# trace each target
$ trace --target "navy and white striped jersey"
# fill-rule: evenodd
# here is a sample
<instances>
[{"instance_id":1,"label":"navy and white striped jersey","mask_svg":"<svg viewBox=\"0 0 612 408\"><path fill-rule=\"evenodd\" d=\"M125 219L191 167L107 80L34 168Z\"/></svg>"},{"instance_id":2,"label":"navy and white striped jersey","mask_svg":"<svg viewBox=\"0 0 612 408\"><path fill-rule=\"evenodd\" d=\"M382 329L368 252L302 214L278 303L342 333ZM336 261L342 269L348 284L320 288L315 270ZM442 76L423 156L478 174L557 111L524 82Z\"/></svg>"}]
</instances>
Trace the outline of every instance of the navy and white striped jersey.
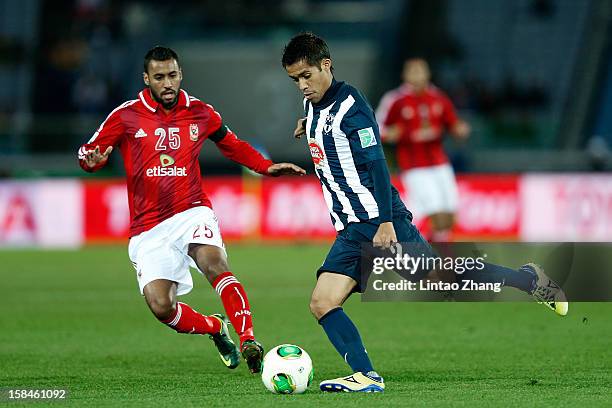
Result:
<instances>
[{"instance_id":1,"label":"navy and white striped jersey","mask_svg":"<svg viewBox=\"0 0 612 408\"><path fill-rule=\"evenodd\" d=\"M368 221L376 222L379 215L379 204L375 201L374 184L367 168L369 162L384 159L383 151L377 123L372 109L363 95L355 88L345 83L334 80L320 102L314 103L304 98L304 108L306 120L306 135L316 173L321 182L324 198L326 202L335 228L339 231L344 229L349 223ZM396 189L391 187L392 210L394 214L403 212L409 214L401 200Z\"/></svg>"}]
</instances>

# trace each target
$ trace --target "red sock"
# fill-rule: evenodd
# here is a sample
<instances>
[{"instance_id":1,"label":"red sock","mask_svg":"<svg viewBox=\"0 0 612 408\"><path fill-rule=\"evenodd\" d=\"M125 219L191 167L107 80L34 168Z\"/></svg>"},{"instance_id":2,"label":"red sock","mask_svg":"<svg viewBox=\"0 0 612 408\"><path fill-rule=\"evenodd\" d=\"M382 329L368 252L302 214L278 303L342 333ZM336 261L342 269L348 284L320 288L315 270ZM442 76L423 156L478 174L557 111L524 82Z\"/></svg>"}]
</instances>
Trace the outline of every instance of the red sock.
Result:
<instances>
[{"instance_id":1,"label":"red sock","mask_svg":"<svg viewBox=\"0 0 612 408\"><path fill-rule=\"evenodd\" d=\"M254 340L251 312L248 299L243 287L231 272L224 272L216 278L212 285L221 298L223 304L227 314L237 334L239 335L241 344L246 340Z\"/></svg>"},{"instance_id":2,"label":"red sock","mask_svg":"<svg viewBox=\"0 0 612 408\"><path fill-rule=\"evenodd\" d=\"M199 334L211 334L218 333L221 328L221 322L216 318L203 315L194 310L188 305L177 301L176 309L173 315L168 319L161 322L176 330L178 333Z\"/></svg>"}]
</instances>

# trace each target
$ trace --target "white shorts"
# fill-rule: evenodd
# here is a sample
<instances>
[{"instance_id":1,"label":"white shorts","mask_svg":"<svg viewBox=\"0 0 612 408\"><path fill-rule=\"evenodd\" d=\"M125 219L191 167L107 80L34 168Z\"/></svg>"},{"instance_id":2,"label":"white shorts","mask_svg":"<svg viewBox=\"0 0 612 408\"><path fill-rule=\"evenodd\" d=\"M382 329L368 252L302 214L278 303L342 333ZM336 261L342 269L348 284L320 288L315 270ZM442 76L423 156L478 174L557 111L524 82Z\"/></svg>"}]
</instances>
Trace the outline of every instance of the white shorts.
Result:
<instances>
[{"instance_id":1,"label":"white shorts","mask_svg":"<svg viewBox=\"0 0 612 408\"><path fill-rule=\"evenodd\" d=\"M151 229L131 238L128 247L129 257L137 273L137 278L141 294L145 286L153 280L162 279L173 281L178 284L177 295L189 294L193 287L193 281L189 268L192 267L200 272L192 258L188 256L188 248L190 243L204 244L216 246L225 250L218 224L217 218L210 207L200 206L176 214L157 225Z\"/></svg>"},{"instance_id":2,"label":"white shorts","mask_svg":"<svg viewBox=\"0 0 612 408\"><path fill-rule=\"evenodd\" d=\"M455 213L458 203L458 190L453 170L449 163L435 166L416 168L405 171L401 173L401 179L404 186L408 191L409 209L414 212L416 218L425 217L437 213Z\"/></svg>"}]
</instances>

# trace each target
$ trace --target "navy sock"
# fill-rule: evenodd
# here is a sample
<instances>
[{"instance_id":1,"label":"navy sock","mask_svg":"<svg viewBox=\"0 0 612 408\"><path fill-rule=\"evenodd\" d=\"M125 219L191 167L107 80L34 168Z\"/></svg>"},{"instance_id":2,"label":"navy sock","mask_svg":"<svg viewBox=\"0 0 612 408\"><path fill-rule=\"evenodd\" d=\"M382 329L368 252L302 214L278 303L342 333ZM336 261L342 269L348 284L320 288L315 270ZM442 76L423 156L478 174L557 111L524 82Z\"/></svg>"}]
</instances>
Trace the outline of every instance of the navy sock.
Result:
<instances>
[{"instance_id":1,"label":"navy sock","mask_svg":"<svg viewBox=\"0 0 612 408\"><path fill-rule=\"evenodd\" d=\"M356 327L350 319L344 312L342 308L339 307L330 311L318 320L325 331L329 339L339 353L351 367L354 372L360 372L367 373L374 370L366 352L359 333Z\"/></svg>"},{"instance_id":2,"label":"navy sock","mask_svg":"<svg viewBox=\"0 0 612 408\"><path fill-rule=\"evenodd\" d=\"M457 278L459 281L464 280L470 280L481 283L502 283L506 286L511 286L531 294L534 287L536 276L533 272L526 268L521 268L517 270L514 270L510 268L490 263L484 263L484 269L480 270L469 270L462 274L457 274Z\"/></svg>"}]
</instances>

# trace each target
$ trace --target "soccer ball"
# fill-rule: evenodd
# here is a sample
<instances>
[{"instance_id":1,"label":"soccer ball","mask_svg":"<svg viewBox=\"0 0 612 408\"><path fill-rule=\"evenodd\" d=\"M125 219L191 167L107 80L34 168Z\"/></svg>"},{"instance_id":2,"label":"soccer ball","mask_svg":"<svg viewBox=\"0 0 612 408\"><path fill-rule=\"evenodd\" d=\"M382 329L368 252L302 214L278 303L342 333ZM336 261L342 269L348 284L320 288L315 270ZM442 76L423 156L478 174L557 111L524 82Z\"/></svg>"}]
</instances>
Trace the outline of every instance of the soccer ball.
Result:
<instances>
[{"instance_id":1,"label":"soccer ball","mask_svg":"<svg viewBox=\"0 0 612 408\"><path fill-rule=\"evenodd\" d=\"M282 344L271 349L264 357L263 362L262 380L267 389L274 393L283 394L296 394L303 393L312 381L314 373L311 359L307 352L298 346L290 344Z\"/></svg>"}]
</instances>

